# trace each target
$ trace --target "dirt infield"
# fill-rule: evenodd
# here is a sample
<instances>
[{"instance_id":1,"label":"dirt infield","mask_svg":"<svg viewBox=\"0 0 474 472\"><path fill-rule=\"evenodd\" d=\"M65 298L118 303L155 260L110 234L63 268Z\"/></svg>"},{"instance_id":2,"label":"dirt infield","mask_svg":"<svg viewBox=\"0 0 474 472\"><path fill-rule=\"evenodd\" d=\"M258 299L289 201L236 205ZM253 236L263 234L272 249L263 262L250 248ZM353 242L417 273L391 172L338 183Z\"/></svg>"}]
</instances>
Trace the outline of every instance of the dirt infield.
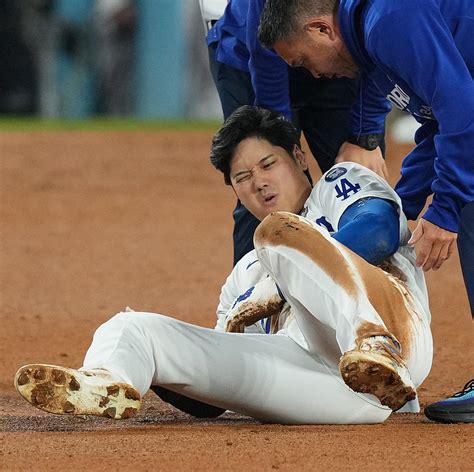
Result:
<instances>
[{"instance_id":1,"label":"dirt infield","mask_svg":"<svg viewBox=\"0 0 474 472\"><path fill-rule=\"evenodd\" d=\"M115 422L111 420L48 415L32 408L17 395L11 383L18 366L35 361L78 367L96 326L128 305L137 310L157 312L210 327L214 325L216 304L221 285L231 267L231 211L235 200L230 189L224 186L220 175L209 165L207 154L212 132L79 132L0 132L0 470L8 470L192 470L428 470L474 470L473 425L441 425L429 422L423 415L393 415L385 424L372 426L294 426L268 425L231 413L212 421L196 420L159 401L152 392L147 394L142 412L134 420ZM473 375L473 329L456 254L439 272L428 274L435 343L435 357L432 373L418 392L422 406L457 390ZM389 159L392 183L396 180L402 154L408 150L390 146Z\"/></svg>"}]
</instances>

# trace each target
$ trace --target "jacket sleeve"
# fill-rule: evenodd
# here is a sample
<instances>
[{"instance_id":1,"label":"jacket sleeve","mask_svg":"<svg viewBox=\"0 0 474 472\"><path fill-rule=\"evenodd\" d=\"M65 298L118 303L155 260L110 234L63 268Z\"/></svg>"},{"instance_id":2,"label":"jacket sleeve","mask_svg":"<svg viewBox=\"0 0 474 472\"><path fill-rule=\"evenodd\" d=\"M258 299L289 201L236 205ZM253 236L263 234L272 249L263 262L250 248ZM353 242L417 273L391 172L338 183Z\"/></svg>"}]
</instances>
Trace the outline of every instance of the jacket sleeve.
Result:
<instances>
[{"instance_id":1,"label":"jacket sleeve","mask_svg":"<svg viewBox=\"0 0 474 472\"><path fill-rule=\"evenodd\" d=\"M372 134L384 134L385 128L385 122L386 116L391 109L390 103L376 85L370 76L363 73L359 79L359 93L351 110L351 123L352 135L357 136Z\"/></svg>"},{"instance_id":2,"label":"jacket sleeve","mask_svg":"<svg viewBox=\"0 0 474 472\"><path fill-rule=\"evenodd\" d=\"M435 145L435 139L438 134L438 129L437 122L428 119L423 125L419 127L415 135L416 147L404 158L400 178L396 185L395 189L402 201L403 205L403 210L407 218L411 220L416 220L423 209L426 203L427 198L432 194L431 188L431 184L436 177L433 158L436 154Z\"/></svg>"},{"instance_id":3,"label":"jacket sleeve","mask_svg":"<svg viewBox=\"0 0 474 472\"><path fill-rule=\"evenodd\" d=\"M258 39L258 29L262 8L263 10L264 0L249 0L248 5L246 41L250 57L249 62L249 69L252 83L255 95L255 105L270 109L283 114L286 118L291 119L291 112L289 92L288 65L273 51L263 48Z\"/></svg>"},{"instance_id":4,"label":"jacket sleeve","mask_svg":"<svg viewBox=\"0 0 474 472\"><path fill-rule=\"evenodd\" d=\"M457 232L460 210L467 203L474 200L474 81L454 41L453 36L440 12L430 7L424 9L419 2L417 8L423 11L418 15L409 15L405 12L397 11L385 17L377 25L369 36L368 48L376 61L382 64L407 84L432 110L433 115L439 124L439 132L434 138L434 153L433 157L435 177L431 185L433 200L423 218L449 231Z\"/></svg>"}]
</instances>

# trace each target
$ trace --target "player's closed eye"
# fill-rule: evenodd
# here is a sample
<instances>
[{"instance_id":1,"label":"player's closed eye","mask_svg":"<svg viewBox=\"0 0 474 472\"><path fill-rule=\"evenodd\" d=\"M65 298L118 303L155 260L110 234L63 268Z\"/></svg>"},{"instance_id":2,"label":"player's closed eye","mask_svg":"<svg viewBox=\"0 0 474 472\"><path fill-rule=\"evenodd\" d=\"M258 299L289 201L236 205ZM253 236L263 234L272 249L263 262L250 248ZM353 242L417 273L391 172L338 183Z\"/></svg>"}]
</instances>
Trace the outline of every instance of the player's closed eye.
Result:
<instances>
[{"instance_id":1,"label":"player's closed eye","mask_svg":"<svg viewBox=\"0 0 474 472\"><path fill-rule=\"evenodd\" d=\"M273 166L276 162L276 160L273 160L269 162L265 162L262 166L263 169L268 169Z\"/></svg>"},{"instance_id":2,"label":"player's closed eye","mask_svg":"<svg viewBox=\"0 0 474 472\"><path fill-rule=\"evenodd\" d=\"M253 169L243 173L239 173L235 178L235 183L237 184L249 181L252 176L254 172L254 170ZM277 162L277 158L273 156L264 159L258 166L260 169L264 170L268 170Z\"/></svg>"},{"instance_id":3,"label":"player's closed eye","mask_svg":"<svg viewBox=\"0 0 474 472\"><path fill-rule=\"evenodd\" d=\"M235 180L235 183L242 183L249 180L251 176L251 172L247 172L249 173L239 175Z\"/></svg>"}]
</instances>

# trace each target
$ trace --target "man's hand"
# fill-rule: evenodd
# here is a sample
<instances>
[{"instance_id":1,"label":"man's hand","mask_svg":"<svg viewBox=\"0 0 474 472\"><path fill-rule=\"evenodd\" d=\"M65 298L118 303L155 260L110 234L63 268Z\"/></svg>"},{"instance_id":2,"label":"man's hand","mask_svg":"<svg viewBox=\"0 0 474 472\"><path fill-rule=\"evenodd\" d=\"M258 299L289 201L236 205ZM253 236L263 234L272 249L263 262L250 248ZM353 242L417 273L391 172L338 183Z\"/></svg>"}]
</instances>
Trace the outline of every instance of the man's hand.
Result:
<instances>
[{"instance_id":1,"label":"man's hand","mask_svg":"<svg viewBox=\"0 0 474 472\"><path fill-rule=\"evenodd\" d=\"M346 162L348 161L357 163L368 168L383 178L388 179L388 170L380 148L378 147L372 151L367 150L357 145L346 142L341 145L335 161L337 163Z\"/></svg>"},{"instance_id":2,"label":"man's hand","mask_svg":"<svg viewBox=\"0 0 474 472\"><path fill-rule=\"evenodd\" d=\"M420 219L408 243L415 246L417 254L416 265L426 271L439 269L444 262L450 257L454 249L454 243L457 238L457 234L443 229L424 219Z\"/></svg>"},{"instance_id":3,"label":"man's hand","mask_svg":"<svg viewBox=\"0 0 474 472\"><path fill-rule=\"evenodd\" d=\"M226 315L227 322L226 327L226 332L232 332L243 333L246 327L253 325L262 319L275 315L276 319L283 308L285 302L280 296L275 283L268 275L266 278L257 282L255 286L251 287L243 294L236 299L232 307Z\"/></svg>"}]
</instances>

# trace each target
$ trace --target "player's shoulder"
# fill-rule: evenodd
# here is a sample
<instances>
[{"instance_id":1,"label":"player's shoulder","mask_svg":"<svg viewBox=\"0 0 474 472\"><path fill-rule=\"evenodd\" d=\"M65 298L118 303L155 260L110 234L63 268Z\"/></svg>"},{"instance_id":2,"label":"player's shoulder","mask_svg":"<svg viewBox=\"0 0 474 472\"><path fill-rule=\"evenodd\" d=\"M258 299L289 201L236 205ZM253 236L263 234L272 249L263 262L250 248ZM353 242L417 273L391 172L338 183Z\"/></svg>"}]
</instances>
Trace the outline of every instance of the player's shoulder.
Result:
<instances>
[{"instance_id":1,"label":"player's shoulder","mask_svg":"<svg viewBox=\"0 0 474 472\"><path fill-rule=\"evenodd\" d=\"M354 162L347 161L347 162L338 163L331 167L327 172L322 175L321 181L328 183L336 181L340 179L344 176L348 174L367 177L368 178L374 178L377 180L383 180L374 172L370 169L358 163Z\"/></svg>"},{"instance_id":2,"label":"player's shoulder","mask_svg":"<svg viewBox=\"0 0 474 472\"><path fill-rule=\"evenodd\" d=\"M374 186L391 191L391 188L388 183L374 172L366 167L354 162L343 162L335 165L328 170L314 186L313 191L315 195L335 190L335 192L344 193L344 189L358 191L361 187Z\"/></svg>"},{"instance_id":3,"label":"player's shoulder","mask_svg":"<svg viewBox=\"0 0 474 472\"><path fill-rule=\"evenodd\" d=\"M319 205L326 213L330 214L334 217L357 200L370 197L377 198L388 199L400 204L399 198L388 182L366 167L354 162L343 162L335 165L324 174L314 187L308 202L311 205L315 206Z\"/></svg>"}]
</instances>

